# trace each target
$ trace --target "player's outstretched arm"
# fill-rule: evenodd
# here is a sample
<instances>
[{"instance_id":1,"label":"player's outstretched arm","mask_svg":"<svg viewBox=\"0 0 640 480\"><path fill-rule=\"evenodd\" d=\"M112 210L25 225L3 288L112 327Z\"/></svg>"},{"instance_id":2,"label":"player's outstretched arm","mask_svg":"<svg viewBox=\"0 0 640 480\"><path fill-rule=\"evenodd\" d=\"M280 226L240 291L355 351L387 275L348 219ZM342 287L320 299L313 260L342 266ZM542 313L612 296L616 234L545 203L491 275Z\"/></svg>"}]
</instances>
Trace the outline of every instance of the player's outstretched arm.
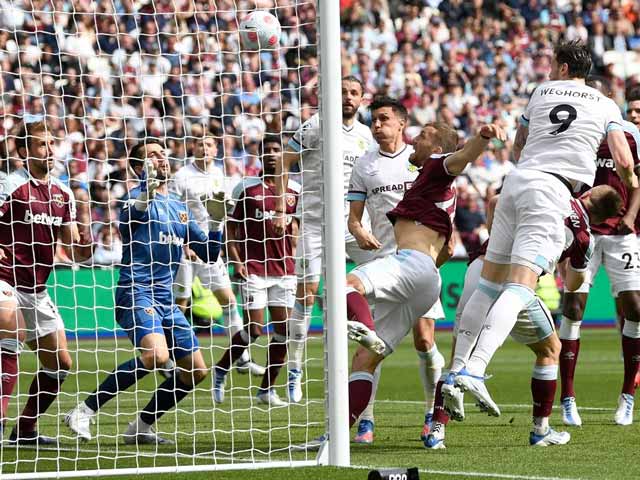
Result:
<instances>
[{"instance_id":1,"label":"player's outstretched arm","mask_svg":"<svg viewBox=\"0 0 640 480\"><path fill-rule=\"evenodd\" d=\"M283 236L286 229L286 211L285 194L289 181L289 173L292 167L299 162L300 153L288 148L282 155L282 161L277 161L275 166L276 188L276 206L275 208L276 214L273 219L273 224L274 232L279 236Z\"/></svg>"},{"instance_id":2,"label":"player's outstretched arm","mask_svg":"<svg viewBox=\"0 0 640 480\"><path fill-rule=\"evenodd\" d=\"M211 229L208 234L203 231L194 220L190 216L188 231L187 246L194 251L199 258L205 263L214 263L217 261L222 245L223 234L222 230L217 230Z\"/></svg>"},{"instance_id":3,"label":"player's outstretched arm","mask_svg":"<svg viewBox=\"0 0 640 480\"><path fill-rule=\"evenodd\" d=\"M229 219L226 224L227 248L228 257L234 267L235 276L245 279L247 278L246 269L240 255L238 245L240 243L236 240L237 230L237 220Z\"/></svg>"},{"instance_id":4,"label":"player's outstretched arm","mask_svg":"<svg viewBox=\"0 0 640 480\"><path fill-rule=\"evenodd\" d=\"M586 270L582 271L577 271L572 268L570 264L570 259L565 259L567 260L558 265L558 269L560 273L563 278L564 282L565 291L573 292L579 288L584 282L586 278Z\"/></svg>"},{"instance_id":5,"label":"player's outstretched arm","mask_svg":"<svg viewBox=\"0 0 640 480\"><path fill-rule=\"evenodd\" d=\"M607 137L608 144L611 154L616 166L616 172L628 188L638 188L638 179L633 170L634 165L633 158L630 148L623 130L617 129L608 132Z\"/></svg>"},{"instance_id":6,"label":"player's outstretched arm","mask_svg":"<svg viewBox=\"0 0 640 480\"><path fill-rule=\"evenodd\" d=\"M349 203L350 205L348 221L348 230L353 235L357 242L359 247L364 250L375 250L381 248L381 243L369 232L364 228L361 222L364 213L365 205L365 201L359 201L351 200Z\"/></svg>"},{"instance_id":7,"label":"player's outstretched arm","mask_svg":"<svg viewBox=\"0 0 640 480\"><path fill-rule=\"evenodd\" d=\"M502 141L506 141L506 134L502 128L495 124L490 124L482 126L477 134L469 140L466 143L462 149L446 158L445 163L446 168L449 174L456 176L462 173L466 166L477 158L485 149L488 143L492 138L496 138Z\"/></svg>"}]
</instances>

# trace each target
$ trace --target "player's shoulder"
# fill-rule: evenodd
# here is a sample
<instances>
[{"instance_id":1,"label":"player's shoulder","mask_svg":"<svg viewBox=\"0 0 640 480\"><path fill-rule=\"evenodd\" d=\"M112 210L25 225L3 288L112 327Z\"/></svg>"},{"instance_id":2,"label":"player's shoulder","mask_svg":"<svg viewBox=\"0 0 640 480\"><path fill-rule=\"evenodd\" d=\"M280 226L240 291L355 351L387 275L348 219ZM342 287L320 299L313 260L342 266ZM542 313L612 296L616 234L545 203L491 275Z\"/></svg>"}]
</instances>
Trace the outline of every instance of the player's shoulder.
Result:
<instances>
[{"instance_id":1,"label":"player's shoulder","mask_svg":"<svg viewBox=\"0 0 640 480\"><path fill-rule=\"evenodd\" d=\"M354 122L353 127L354 132L360 136L372 142L373 142L373 137L371 131L371 130L368 126L356 119Z\"/></svg>"},{"instance_id":2,"label":"player's shoulder","mask_svg":"<svg viewBox=\"0 0 640 480\"><path fill-rule=\"evenodd\" d=\"M640 137L640 130L635 124L631 122L623 119L621 123L623 131L632 135L634 139L638 140Z\"/></svg>"},{"instance_id":3,"label":"player's shoulder","mask_svg":"<svg viewBox=\"0 0 640 480\"><path fill-rule=\"evenodd\" d=\"M320 122L319 113L314 113L311 117L301 124L297 131L302 132L306 132L310 130L315 130L320 128Z\"/></svg>"},{"instance_id":4,"label":"player's shoulder","mask_svg":"<svg viewBox=\"0 0 640 480\"><path fill-rule=\"evenodd\" d=\"M262 179L258 177L245 177L236 184L232 191L232 196L234 199L238 199L242 197L246 192L258 186L262 186Z\"/></svg>"},{"instance_id":5,"label":"player's shoulder","mask_svg":"<svg viewBox=\"0 0 640 480\"><path fill-rule=\"evenodd\" d=\"M23 168L13 172L5 177L0 184L0 193L7 195L11 194L24 185L29 182L30 178L28 172Z\"/></svg>"},{"instance_id":6,"label":"player's shoulder","mask_svg":"<svg viewBox=\"0 0 640 480\"><path fill-rule=\"evenodd\" d=\"M51 182L52 186L55 186L65 194L69 196L69 198L73 198L74 196L73 192L72 191L68 185L63 182L58 178L53 176L49 178L51 178Z\"/></svg>"}]
</instances>

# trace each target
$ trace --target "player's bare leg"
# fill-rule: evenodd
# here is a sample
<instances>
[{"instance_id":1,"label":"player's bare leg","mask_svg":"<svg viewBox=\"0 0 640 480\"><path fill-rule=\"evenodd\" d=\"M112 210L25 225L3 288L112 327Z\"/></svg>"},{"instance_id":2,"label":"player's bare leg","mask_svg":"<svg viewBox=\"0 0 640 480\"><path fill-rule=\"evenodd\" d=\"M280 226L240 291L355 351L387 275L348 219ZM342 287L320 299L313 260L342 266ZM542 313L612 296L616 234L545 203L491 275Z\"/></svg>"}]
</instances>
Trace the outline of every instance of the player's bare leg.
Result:
<instances>
[{"instance_id":1,"label":"player's bare leg","mask_svg":"<svg viewBox=\"0 0 640 480\"><path fill-rule=\"evenodd\" d=\"M310 323L311 315L319 287L319 282L314 279L311 281L299 280L296 289L296 299L292 314L288 321L288 336L289 340L288 351L288 369L289 373L287 394L290 402L299 403L302 397L303 356Z\"/></svg>"},{"instance_id":2,"label":"player's bare leg","mask_svg":"<svg viewBox=\"0 0 640 480\"><path fill-rule=\"evenodd\" d=\"M274 406L284 406L287 402L282 401L275 391L274 385L280 371L285 362L287 351L286 338L287 340L287 322L292 310L285 307L277 307L273 306L269 308L271 321L274 331L269 342L267 363L267 367L260 386L257 396L258 402Z\"/></svg>"},{"instance_id":3,"label":"player's bare leg","mask_svg":"<svg viewBox=\"0 0 640 480\"><path fill-rule=\"evenodd\" d=\"M586 293L565 292L563 300L562 320L558 333L562 346L559 362L560 367L562 418L565 425L581 426L582 422L576 404L576 395L574 387L574 377L580 349L580 329L588 296Z\"/></svg>"},{"instance_id":4,"label":"player's bare leg","mask_svg":"<svg viewBox=\"0 0 640 480\"><path fill-rule=\"evenodd\" d=\"M11 434L10 440L21 444L57 444L55 439L37 435L37 423L39 418L50 406L58 395L62 384L66 378L72 366L72 360L68 350L66 336L64 330L59 330L29 342L28 347L37 354L41 368L34 378L29 389L29 397L14 429Z\"/></svg>"},{"instance_id":5,"label":"player's bare leg","mask_svg":"<svg viewBox=\"0 0 640 480\"><path fill-rule=\"evenodd\" d=\"M551 414L557 385L558 364L561 347L561 343L555 333L541 341L527 346L536 354L536 360L532 374L531 387L533 402L533 429L530 435L530 446L543 446L560 445L568 443L571 439L569 432L556 432L549 426L549 418Z\"/></svg>"},{"instance_id":6,"label":"player's bare leg","mask_svg":"<svg viewBox=\"0 0 640 480\"><path fill-rule=\"evenodd\" d=\"M17 301L13 295L0 303L0 417L0 433L2 432L10 399L18 378L18 359L23 344L25 340L25 327L21 312L17 307ZM6 292L3 296L7 297Z\"/></svg>"},{"instance_id":7,"label":"player's bare leg","mask_svg":"<svg viewBox=\"0 0 640 480\"><path fill-rule=\"evenodd\" d=\"M510 272L510 265L491 262L485 258L478 287L471 296L462 313L451 371L441 389L445 408L452 418L459 421L464 420L464 413L463 396L459 393L470 389L474 395L479 394L483 399L478 399L481 406L488 402L493 403L484 386L484 369L488 363L489 359L485 362L480 359L482 363L474 374L469 371L470 355L482 335L493 336L497 334L501 339L500 344L504 341L515 324L520 308L508 322L503 322L490 329L486 328L490 321L489 315L490 311L496 311L500 307L493 307L502 295L502 286L509 276L516 278L525 277L521 280L528 280L528 274L518 271ZM474 383L474 385L464 386L457 385L461 371L460 380ZM493 348L497 338L487 338ZM511 313L509 307L509 298L502 301L507 304L507 310ZM480 319L485 319L482 323L478 323ZM475 328L466 328L473 324Z\"/></svg>"},{"instance_id":8,"label":"player's bare leg","mask_svg":"<svg viewBox=\"0 0 640 480\"><path fill-rule=\"evenodd\" d=\"M624 314L624 325L622 329L622 347L624 363L624 379L615 417L615 422L619 425L627 426L633 424L633 417L634 399L636 387L636 380L640 367L640 291L624 291L619 293L618 297L620 300Z\"/></svg>"},{"instance_id":9,"label":"player's bare leg","mask_svg":"<svg viewBox=\"0 0 640 480\"><path fill-rule=\"evenodd\" d=\"M384 356L376 354L360 345L353 356L352 363L351 374L349 380L349 415L350 427L356 422L368 404L371 397L373 386L373 374L377 367L383 361Z\"/></svg>"},{"instance_id":10,"label":"player's bare leg","mask_svg":"<svg viewBox=\"0 0 640 480\"><path fill-rule=\"evenodd\" d=\"M367 292L365 286L359 277L353 274L349 274L346 279L347 285L347 320L348 335L350 339L357 342L377 355L382 355L386 348L384 342L375 334L375 327L369 304L366 298Z\"/></svg>"},{"instance_id":11,"label":"player's bare leg","mask_svg":"<svg viewBox=\"0 0 640 480\"><path fill-rule=\"evenodd\" d=\"M155 430L154 425L164 414L172 409L182 400L200 383L206 378L209 370L204 361L201 351L197 350L191 354L176 360L177 368L177 374L167 379L157 387L156 391L148 403L133 422L131 422L123 436L125 444L171 444L175 442L157 434Z\"/></svg>"},{"instance_id":12,"label":"player's bare leg","mask_svg":"<svg viewBox=\"0 0 640 480\"><path fill-rule=\"evenodd\" d=\"M222 309L226 328L228 328L228 333L230 340L243 329L243 321L238 311L236 298L232 289L227 287L212 291L218 301ZM247 348L235 361L235 366L240 373L250 373L255 376L260 376L264 374L265 370L262 366L255 364L251 359L249 350Z\"/></svg>"}]
</instances>

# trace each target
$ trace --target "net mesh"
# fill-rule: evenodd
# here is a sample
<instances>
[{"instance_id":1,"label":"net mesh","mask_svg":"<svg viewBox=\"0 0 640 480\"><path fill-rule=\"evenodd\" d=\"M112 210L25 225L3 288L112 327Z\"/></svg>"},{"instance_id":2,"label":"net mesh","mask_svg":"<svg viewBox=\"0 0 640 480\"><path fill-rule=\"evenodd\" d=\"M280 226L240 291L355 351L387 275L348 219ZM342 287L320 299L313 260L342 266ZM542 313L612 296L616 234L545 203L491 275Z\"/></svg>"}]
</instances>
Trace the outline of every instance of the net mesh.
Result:
<instances>
[{"instance_id":1,"label":"net mesh","mask_svg":"<svg viewBox=\"0 0 640 480\"><path fill-rule=\"evenodd\" d=\"M172 175L190 165L205 132L213 132L217 149L214 164L222 173L220 189L232 197L234 190L247 192L251 177L260 176L264 135L275 133L284 149L295 131L318 110L318 90L316 14L315 2L157 0L149 1L1 0L0 55L2 182L25 165L18 150L24 125L45 120L54 138L52 175L58 179L61 191L74 193L79 231L93 240L93 257L83 262L74 261L60 243L55 248L55 265L46 284L52 303L33 294L17 294L21 308L39 325L54 321L60 313L68 341L67 348L39 326L36 335L27 321L26 329L28 345L18 359L18 382L12 395L5 395L4 442L0 448L2 476L23 474L30 478L71 471L209 465L248 463L259 465L315 459L315 452L300 452L292 448L320 435L325 430L322 339L310 337L303 357L302 401L279 406L260 404L256 397L262 379L234 368L226 375L225 402L216 404L211 396L216 375L209 369L218 363L237 333L251 295L241 295L242 281L230 261L229 241L222 245L223 264L213 271L194 261L190 272L182 272L173 288L191 316L209 376L154 424L158 434L173 444L124 444L123 435L152 399L167 375L176 373L169 361L102 405L90 426L91 440L84 442L65 424L65 416L95 391L104 392L104 381L147 348L135 349L116 319L116 306L133 313L146 306L114 299L123 250L128 248L127 240L140 225L150 233L163 221L139 218L122 229L121 214L139 181L127 164L133 146L142 139L157 138L164 142ZM238 31L240 20L254 8L269 9L282 23L281 47L272 51L251 52L241 49ZM17 423L26 436L32 428L56 441L51 445L14 445L6 441ZM247 349L256 365L265 367L274 328L266 328L262 336ZM31 248L33 270L48 268L36 245L13 238L12 242L1 241L4 250ZM285 363L273 387L286 402L289 369ZM37 391L55 391L64 371L70 370L55 401L43 412L47 400ZM147 283L134 275L130 286L156 293L167 285ZM12 219L10 229L37 233L33 223ZM15 269L1 289L6 290L20 283ZM312 329L321 329L320 308L313 312ZM3 296L3 319L11 317L10 300ZM169 307L156 298L152 316ZM292 179L303 183L304 170L292 173ZM15 338L15 333L3 327L2 338ZM23 200L22 208L31 208L32 197ZM120 375L115 381L119 390L126 378ZM26 138L30 157L37 153ZM5 367L3 382L12 375ZM179 315L174 309L167 317L174 319ZM241 229L251 220L239 219ZM51 202L58 200L50 187ZM193 187L187 175L185 188Z\"/></svg>"}]
</instances>

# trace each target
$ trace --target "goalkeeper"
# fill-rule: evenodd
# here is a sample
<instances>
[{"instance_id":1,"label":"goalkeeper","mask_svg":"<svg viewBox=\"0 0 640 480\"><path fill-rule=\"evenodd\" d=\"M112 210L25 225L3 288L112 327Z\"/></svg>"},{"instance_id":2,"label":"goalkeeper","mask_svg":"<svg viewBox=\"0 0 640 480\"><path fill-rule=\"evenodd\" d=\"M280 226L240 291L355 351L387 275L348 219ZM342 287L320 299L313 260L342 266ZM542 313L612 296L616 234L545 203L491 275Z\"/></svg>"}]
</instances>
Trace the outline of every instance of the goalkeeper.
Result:
<instances>
[{"instance_id":1,"label":"goalkeeper","mask_svg":"<svg viewBox=\"0 0 640 480\"><path fill-rule=\"evenodd\" d=\"M163 368L172 356L179 372L159 385L149 402L129 425L124 435L125 444L164 444L173 442L156 434L153 426L156 421L185 397L205 378L208 371L191 326L174 302L172 288L185 243L206 263L214 263L219 255L222 235L218 228L226 213L224 199L219 196L203 200L210 214L212 224L208 235L203 232L190 214L185 204L168 195L168 183L170 168L163 145L157 140L148 139L134 146L131 152L130 165L141 180L139 186L130 192L130 199L120 214L120 227L124 248L119 280L115 295L117 321L141 355L118 366L91 395L65 416L65 424L82 439L89 441L92 437L90 426L98 410L121 391L127 389L157 368Z\"/></svg>"}]
</instances>

